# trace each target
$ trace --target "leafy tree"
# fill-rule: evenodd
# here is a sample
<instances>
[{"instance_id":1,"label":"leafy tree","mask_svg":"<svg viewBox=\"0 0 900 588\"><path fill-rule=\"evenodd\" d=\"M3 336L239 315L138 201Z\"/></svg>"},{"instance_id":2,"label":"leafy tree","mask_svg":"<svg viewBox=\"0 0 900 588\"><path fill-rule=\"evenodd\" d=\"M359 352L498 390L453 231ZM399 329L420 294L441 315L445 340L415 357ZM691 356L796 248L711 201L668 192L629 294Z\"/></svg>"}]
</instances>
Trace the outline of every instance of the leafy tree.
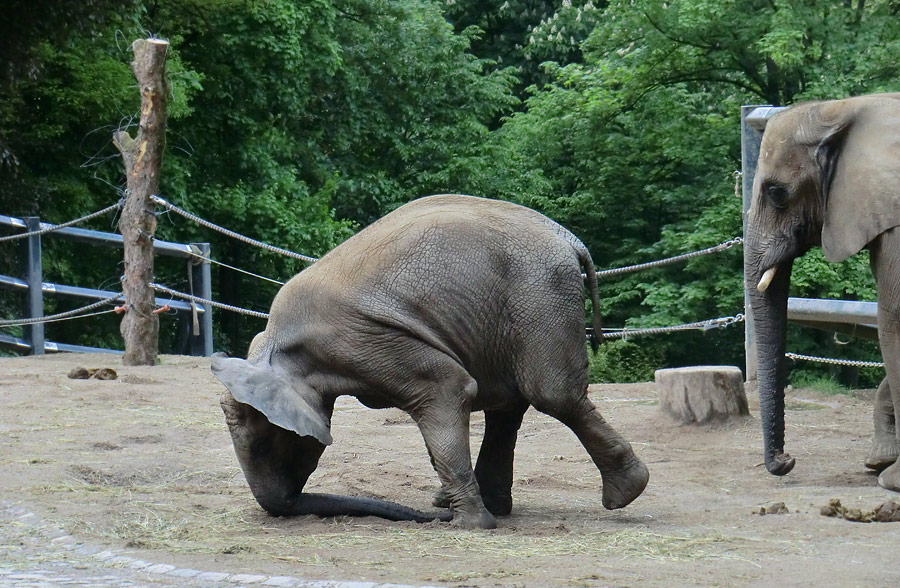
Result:
<instances>
[{"instance_id":1,"label":"leafy tree","mask_svg":"<svg viewBox=\"0 0 900 588\"><path fill-rule=\"evenodd\" d=\"M523 112L512 116L494 137L510 156L499 165L516 169L511 175L540 177L533 189L512 197L539 208L568 225L588 243L599 267L614 267L714 245L740 233L740 200L733 195L732 172L739 167L739 106L746 103L784 104L807 98L833 98L897 88L898 29L897 2L712 2L705 0L631 2L611 1L582 47L583 63L545 65L554 82L534 91ZM742 309L741 254L732 252L694 259L686 264L613 278L602 281L608 324L665 325L736 314ZM661 337L645 343L664 349L667 365L715 361L742 364L741 331L735 330ZM864 261L850 261L847 268L823 273L820 265L805 260L798 265L799 290L814 296L839 292L844 296L864 296L872 292L870 279L861 272Z\"/></svg>"},{"instance_id":2,"label":"leafy tree","mask_svg":"<svg viewBox=\"0 0 900 588\"><path fill-rule=\"evenodd\" d=\"M459 0L447 0L443 13L460 34L469 31L478 31L472 42L471 53L495 63L497 67L511 66L515 69L518 80L516 90L517 96L524 97L525 89L533 85L543 85L551 80L541 66L543 61L552 61L561 64L581 62L581 45L596 24L606 2L588 3L573 7L571 0L491 0L487 1Z\"/></svg>"},{"instance_id":3,"label":"leafy tree","mask_svg":"<svg viewBox=\"0 0 900 588\"><path fill-rule=\"evenodd\" d=\"M514 80L508 70L484 71L485 63L467 52L471 35L456 35L432 0L364 2L360 0L312 1L159 0L119 6L97 0L81 7L69 2L29 9L32 22L56 14L57 23L83 8L93 26L61 38L30 35L33 45L19 52L43 65L33 79L8 86L14 98L0 106L0 144L16 169L4 178L4 187L20 182L16 191L3 190L4 214L28 214L38 210L49 221L63 221L114 202L122 183L120 159L109 141L114 128L135 124L139 98L129 66L131 40L153 31L169 39L170 123L161 197L216 223L262 240L313 255L322 254L351 234L355 224L366 224L402 202L433 191L465 191L471 170L485 165L488 124L517 103L510 90ZM225 238L170 214L161 217L157 237L181 241L212 241L215 258L284 281L303 265ZM98 260L105 274L70 249L48 254L48 278L90 287L114 281L120 269ZM216 267L216 299L264 311L278 286ZM262 322L217 311L217 347L241 353ZM183 266L161 259L156 263L160 281L182 291L190 288ZM52 335L70 341L78 338L75 323L61 323Z\"/></svg>"}]
</instances>

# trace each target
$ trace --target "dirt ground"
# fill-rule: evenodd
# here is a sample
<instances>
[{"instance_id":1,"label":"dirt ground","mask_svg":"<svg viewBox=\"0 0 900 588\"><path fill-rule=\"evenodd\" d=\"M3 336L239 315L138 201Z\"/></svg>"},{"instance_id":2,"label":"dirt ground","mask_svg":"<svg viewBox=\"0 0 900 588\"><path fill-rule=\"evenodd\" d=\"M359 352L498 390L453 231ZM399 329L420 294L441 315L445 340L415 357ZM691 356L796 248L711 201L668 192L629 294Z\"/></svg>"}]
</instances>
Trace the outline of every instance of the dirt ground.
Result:
<instances>
[{"instance_id":1,"label":"dirt ground","mask_svg":"<svg viewBox=\"0 0 900 588\"><path fill-rule=\"evenodd\" d=\"M256 505L238 467L218 402L220 388L204 358L166 356L153 368L124 367L107 355L62 355L0 359L0 500L22 505L82 540L125 550L135 557L205 570L289 575L309 579L473 586L770 586L776 579L789 586L900 586L900 523L856 523L819 515L819 508L835 497L845 505L869 509L899 496L879 488L862 464L871 436L871 390L848 396L797 390L789 391L787 448L797 459L796 469L783 479L770 476L761 465L761 438L755 394L748 394L753 417L714 427L678 426L659 411L654 384L592 385L591 394L606 418L630 441L652 472L645 494L624 510L606 511L601 507L600 476L573 434L561 424L531 409L525 417L517 449L513 513L494 531L462 531L441 523L396 523L373 519L272 518ZM326 451L307 490L381 497L427 511L438 483L417 430L406 414L396 410L370 410L349 398L341 400L333 418L334 445ZM70 380L66 374L75 366L116 368L118 380ZM784 501L789 513L760 516L759 507ZM473 416L472 451L476 453L483 425L480 415Z\"/></svg>"}]
</instances>

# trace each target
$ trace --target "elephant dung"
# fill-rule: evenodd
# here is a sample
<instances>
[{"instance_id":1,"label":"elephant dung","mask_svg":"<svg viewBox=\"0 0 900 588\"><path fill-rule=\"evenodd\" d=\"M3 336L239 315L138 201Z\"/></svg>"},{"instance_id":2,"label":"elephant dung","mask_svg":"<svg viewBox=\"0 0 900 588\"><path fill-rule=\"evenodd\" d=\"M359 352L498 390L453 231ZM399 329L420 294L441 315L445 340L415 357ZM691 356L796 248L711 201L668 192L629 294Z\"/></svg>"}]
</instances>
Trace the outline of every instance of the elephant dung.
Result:
<instances>
[{"instance_id":1,"label":"elephant dung","mask_svg":"<svg viewBox=\"0 0 900 588\"><path fill-rule=\"evenodd\" d=\"M726 420L732 417L741 417L749 415L749 411L741 372L739 368L732 366L692 366L688 367L655 370L655 376L660 406L664 412L682 424L701 424Z\"/></svg>"},{"instance_id":2,"label":"elephant dung","mask_svg":"<svg viewBox=\"0 0 900 588\"><path fill-rule=\"evenodd\" d=\"M878 506L873 510L864 510L857 508L849 508L842 505L839 499L831 499L828 504L820 509L820 514L826 516L840 518L855 522L900 522L900 505L890 500L885 502Z\"/></svg>"}]
</instances>

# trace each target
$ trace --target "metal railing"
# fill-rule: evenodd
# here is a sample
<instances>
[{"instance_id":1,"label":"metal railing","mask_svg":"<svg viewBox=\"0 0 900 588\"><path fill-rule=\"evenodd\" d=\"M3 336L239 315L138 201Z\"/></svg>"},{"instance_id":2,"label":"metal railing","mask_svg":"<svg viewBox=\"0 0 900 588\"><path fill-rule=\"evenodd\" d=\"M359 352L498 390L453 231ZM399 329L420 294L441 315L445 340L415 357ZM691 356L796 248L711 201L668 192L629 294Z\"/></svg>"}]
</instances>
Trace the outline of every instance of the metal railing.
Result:
<instances>
[{"instance_id":1,"label":"metal railing","mask_svg":"<svg viewBox=\"0 0 900 588\"><path fill-rule=\"evenodd\" d=\"M26 232L4 236L5 241L17 239L22 241L21 264L22 268L21 277L0 275L0 287L24 293L22 338L0 332L0 344L31 354L62 351L122 353L116 350L46 341L42 319L44 315L44 296L48 295L102 301L107 299L111 306L119 293L110 291L44 282L42 262L42 236L51 235L95 245L123 248L123 238L119 234L72 227L70 225L119 208L112 206L97 213L59 225L41 222L38 216L19 218L0 215L0 226L22 229ZM186 334L186 344L192 355L212 355L212 307L207 305L156 298L157 306L166 306L179 313ZM196 292L203 298L211 298L211 273L208 261L210 248L208 243L185 244L154 240L154 251L158 254L185 259L190 262L190 279Z\"/></svg>"}]
</instances>

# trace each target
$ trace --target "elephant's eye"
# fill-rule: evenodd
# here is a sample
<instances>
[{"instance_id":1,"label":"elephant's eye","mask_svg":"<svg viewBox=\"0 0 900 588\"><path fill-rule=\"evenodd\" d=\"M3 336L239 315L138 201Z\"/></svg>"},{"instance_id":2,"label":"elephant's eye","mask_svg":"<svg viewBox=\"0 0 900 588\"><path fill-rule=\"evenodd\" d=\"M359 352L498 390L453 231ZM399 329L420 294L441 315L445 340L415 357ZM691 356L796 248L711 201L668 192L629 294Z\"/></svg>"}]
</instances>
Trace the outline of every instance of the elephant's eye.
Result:
<instances>
[{"instance_id":1,"label":"elephant's eye","mask_svg":"<svg viewBox=\"0 0 900 588\"><path fill-rule=\"evenodd\" d=\"M771 204L775 207L781 209L786 207L789 195L787 190L784 186L774 183L766 185L765 192L766 196Z\"/></svg>"}]
</instances>

